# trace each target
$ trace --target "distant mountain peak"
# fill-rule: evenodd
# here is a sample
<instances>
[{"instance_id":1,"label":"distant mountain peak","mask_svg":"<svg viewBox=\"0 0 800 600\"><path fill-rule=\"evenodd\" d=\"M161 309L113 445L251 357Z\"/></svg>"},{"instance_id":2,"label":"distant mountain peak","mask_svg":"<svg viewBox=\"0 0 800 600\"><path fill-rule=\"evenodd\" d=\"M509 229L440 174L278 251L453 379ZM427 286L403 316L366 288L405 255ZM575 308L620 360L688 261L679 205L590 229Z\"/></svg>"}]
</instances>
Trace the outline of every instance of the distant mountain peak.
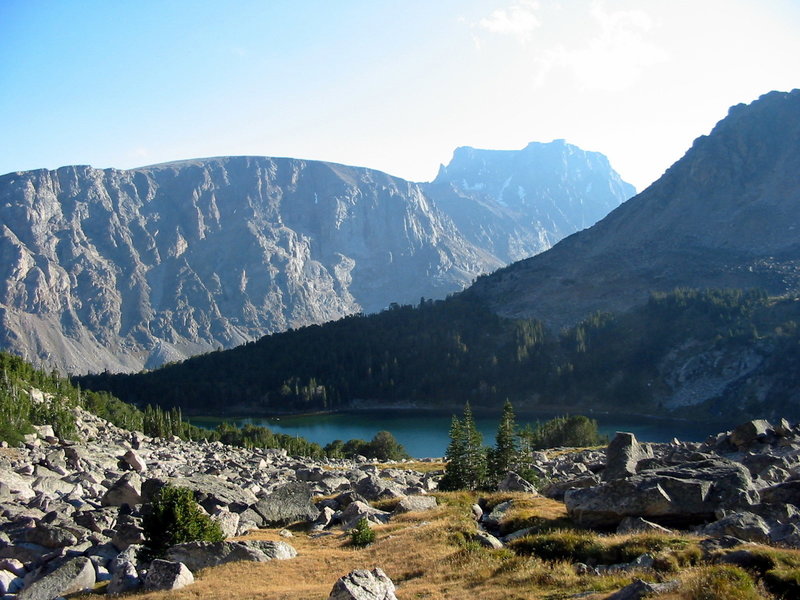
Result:
<instances>
[{"instance_id":1,"label":"distant mountain peak","mask_svg":"<svg viewBox=\"0 0 800 600\"><path fill-rule=\"evenodd\" d=\"M684 156L657 181L590 228L564 239L549 251L506 268L481 280L469 291L487 299L500 314L539 317L556 328L573 324L597 310L620 311L644 302L652 291L669 291L676 287L760 287L775 294L800 292L800 90L767 93L749 105L737 105L705 136L698 138Z\"/></svg>"}]
</instances>

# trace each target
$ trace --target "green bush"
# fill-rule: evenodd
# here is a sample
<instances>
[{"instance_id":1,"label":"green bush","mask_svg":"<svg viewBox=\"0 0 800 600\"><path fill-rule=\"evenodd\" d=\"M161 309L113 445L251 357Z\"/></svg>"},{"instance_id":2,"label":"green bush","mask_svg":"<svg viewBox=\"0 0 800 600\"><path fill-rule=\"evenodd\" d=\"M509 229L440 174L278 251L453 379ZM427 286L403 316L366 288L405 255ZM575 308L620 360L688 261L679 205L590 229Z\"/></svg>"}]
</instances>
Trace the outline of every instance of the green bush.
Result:
<instances>
[{"instance_id":1,"label":"green bush","mask_svg":"<svg viewBox=\"0 0 800 600\"><path fill-rule=\"evenodd\" d=\"M602 545L594 534L582 532L565 530L545 534L528 536L515 541L510 544L510 548L519 555L533 555L545 560L569 560L575 562L586 562L592 560L596 560L602 556L604 550Z\"/></svg>"},{"instance_id":2,"label":"green bush","mask_svg":"<svg viewBox=\"0 0 800 600\"><path fill-rule=\"evenodd\" d=\"M163 557L168 549L173 545L196 540L214 542L224 540L225 536L217 523L204 513L194 499L193 492L188 489L166 485L154 495L149 511L143 517L142 524L145 539L142 558L148 560Z\"/></svg>"},{"instance_id":3,"label":"green bush","mask_svg":"<svg viewBox=\"0 0 800 600\"><path fill-rule=\"evenodd\" d=\"M739 567L731 565L717 565L701 569L695 577L687 584L685 597L689 600L758 600L762 598L757 589L754 580L746 571Z\"/></svg>"},{"instance_id":4,"label":"green bush","mask_svg":"<svg viewBox=\"0 0 800 600\"><path fill-rule=\"evenodd\" d=\"M529 425L521 431L519 435L526 450L535 450L559 447L582 447L599 445L608 441L605 437L599 434L597 421L582 415L570 415L557 417L543 423L537 423L532 429Z\"/></svg>"},{"instance_id":5,"label":"green bush","mask_svg":"<svg viewBox=\"0 0 800 600\"><path fill-rule=\"evenodd\" d=\"M367 518L363 517L357 522L356 527L351 530L351 544L360 547L371 544L375 539L375 532L370 526Z\"/></svg>"}]
</instances>

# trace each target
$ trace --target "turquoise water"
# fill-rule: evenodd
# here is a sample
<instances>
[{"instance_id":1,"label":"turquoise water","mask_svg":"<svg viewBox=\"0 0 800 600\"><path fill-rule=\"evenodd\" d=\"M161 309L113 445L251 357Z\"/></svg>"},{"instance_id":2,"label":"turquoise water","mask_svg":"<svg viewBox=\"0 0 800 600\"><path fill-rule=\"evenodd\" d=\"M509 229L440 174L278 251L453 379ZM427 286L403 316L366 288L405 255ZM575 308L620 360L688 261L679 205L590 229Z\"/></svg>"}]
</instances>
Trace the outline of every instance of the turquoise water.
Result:
<instances>
[{"instance_id":1,"label":"turquoise water","mask_svg":"<svg viewBox=\"0 0 800 600\"><path fill-rule=\"evenodd\" d=\"M364 439L369 440L380 430L389 430L414 458L443 456L449 440L448 435L452 413L404 410L400 411L382 410L301 416L286 416L278 418L258 418L224 419L240 425L247 423L269 427L273 432L302 437L323 446L334 440ZM598 421L600 432L612 438L616 431L626 431L634 433L640 441L659 442L669 441L674 437L684 441L703 441L708 435L731 428L737 424L724 426L685 421L646 419L638 417L591 415ZM485 444L492 446L500 415L476 415L476 424L483 435ZM552 418L554 414L517 414L518 426ZM216 427L223 418L189 418L194 425L211 428Z\"/></svg>"}]
</instances>

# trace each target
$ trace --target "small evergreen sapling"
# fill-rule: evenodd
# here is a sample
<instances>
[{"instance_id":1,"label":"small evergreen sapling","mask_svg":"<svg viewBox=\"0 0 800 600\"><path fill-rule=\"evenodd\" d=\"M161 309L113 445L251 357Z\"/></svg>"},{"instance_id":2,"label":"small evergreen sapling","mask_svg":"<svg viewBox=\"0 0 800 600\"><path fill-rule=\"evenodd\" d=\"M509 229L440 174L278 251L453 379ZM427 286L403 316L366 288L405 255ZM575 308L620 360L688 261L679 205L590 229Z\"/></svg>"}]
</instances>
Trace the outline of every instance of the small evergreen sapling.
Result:
<instances>
[{"instance_id":1,"label":"small evergreen sapling","mask_svg":"<svg viewBox=\"0 0 800 600\"><path fill-rule=\"evenodd\" d=\"M190 489L166 485L154 495L149 511L142 519L145 541L141 556L145 561L163 557L171 546L190 541L223 541L225 537L219 525L203 512L194 499L193 493Z\"/></svg>"},{"instance_id":2,"label":"small evergreen sapling","mask_svg":"<svg viewBox=\"0 0 800 600\"><path fill-rule=\"evenodd\" d=\"M360 547L371 544L375 539L375 532L370 526L367 518L362 517L351 531L351 544Z\"/></svg>"}]
</instances>

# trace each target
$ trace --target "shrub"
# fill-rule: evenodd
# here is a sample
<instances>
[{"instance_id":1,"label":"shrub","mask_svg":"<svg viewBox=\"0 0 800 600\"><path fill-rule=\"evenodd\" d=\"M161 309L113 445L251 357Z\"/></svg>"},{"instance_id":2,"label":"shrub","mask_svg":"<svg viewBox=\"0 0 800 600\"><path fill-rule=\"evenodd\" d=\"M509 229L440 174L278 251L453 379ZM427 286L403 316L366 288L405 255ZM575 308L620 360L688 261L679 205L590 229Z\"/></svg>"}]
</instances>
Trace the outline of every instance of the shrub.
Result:
<instances>
[{"instance_id":1,"label":"shrub","mask_svg":"<svg viewBox=\"0 0 800 600\"><path fill-rule=\"evenodd\" d=\"M163 557L170 546L191 541L222 541L225 536L217 523L204 513L194 499L193 492L188 489L166 485L154 495L149 512L144 515L142 522L145 539L142 558L148 560Z\"/></svg>"},{"instance_id":2,"label":"shrub","mask_svg":"<svg viewBox=\"0 0 800 600\"><path fill-rule=\"evenodd\" d=\"M510 546L516 553L524 555L533 555L545 560L569 560L575 562L585 562L598 559L603 554L603 547L594 534L566 530L545 534L528 536L512 542Z\"/></svg>"},{"instance_id":3,"label":"shrub","mask_svg":"<svg viewBox=\"0 0 800 600\"><path fill-rule=\"evenodd\" d=\"M758 600L762 598L757 589L754 580L746 571L739 567L731 565L715 565L700 570L688 583L685 597L689 600Z\"/></svg>"},{"instance_id":4,"label":"shrub","mask_svg":"<svg viewBox=\"0 0 800 600\"><path fill-rule=\"evenodd\" d=\"M375 539L375 533L370 526L367 518L363 517L357 522L355 529L354 527L351 531L351 544L360 547L371 544Z\"/></svg>"},{"instance_id":5,"label":"shrub","mask_svg":"<svg viewBox=\"0 0 800 600\"><path fill-rule=\"evenodd\" d=\"M543 423L537 423L532 429L529 425L519 433L523 447L527 450L545 449L564 446L571 447L580 447L593 446L607 442L607 439L599 434L597 421L581 415L560 416Z\"/></svg>"}]
</instances>

